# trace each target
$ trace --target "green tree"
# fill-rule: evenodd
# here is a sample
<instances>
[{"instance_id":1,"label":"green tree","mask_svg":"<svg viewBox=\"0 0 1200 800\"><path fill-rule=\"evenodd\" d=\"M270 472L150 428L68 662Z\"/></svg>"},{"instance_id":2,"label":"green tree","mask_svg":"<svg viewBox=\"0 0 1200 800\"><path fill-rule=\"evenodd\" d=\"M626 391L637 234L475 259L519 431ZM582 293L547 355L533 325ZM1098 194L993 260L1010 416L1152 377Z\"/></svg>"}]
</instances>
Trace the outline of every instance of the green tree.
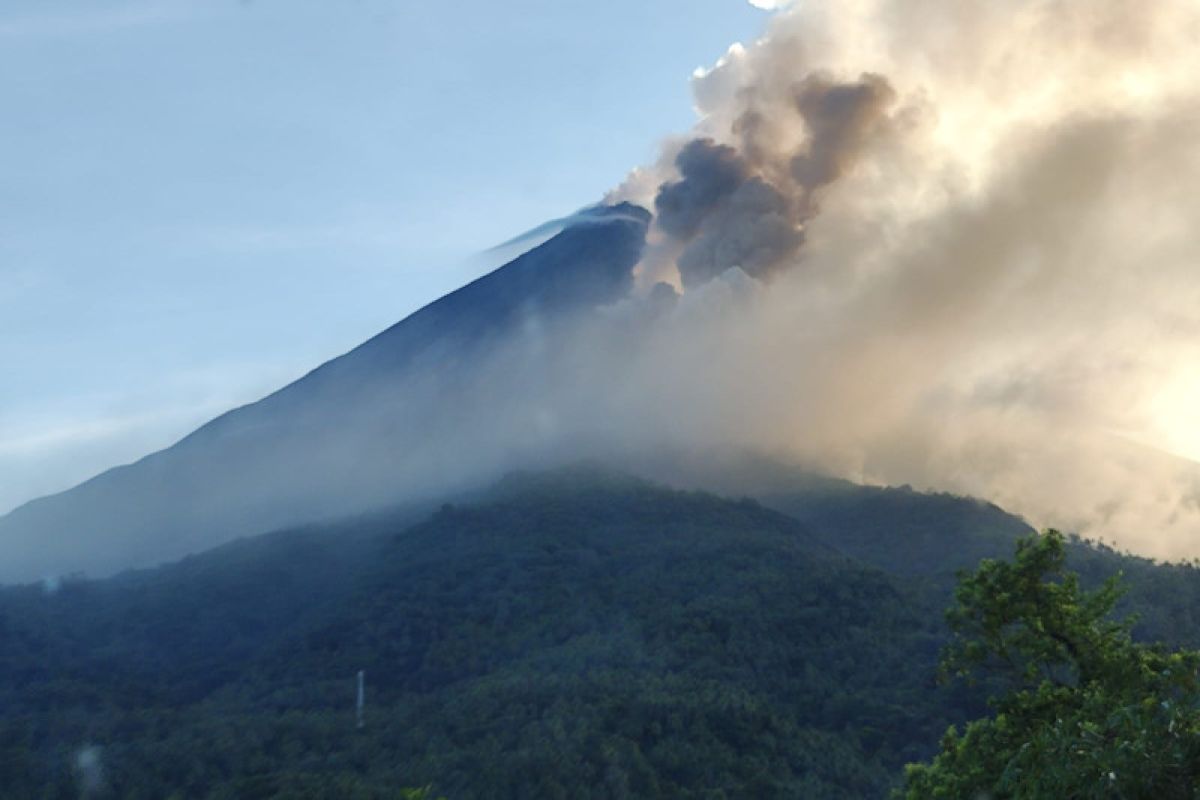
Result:
<instances>
[{"instance_id":1,"label":"green tree","mask_svg":"<svg viewBox=\"0 0 1200 800\"><path fill-rule=\"evenodd\" d=\"M943 654L943 678L986 679L995 690L992 716L969 723L962 732L952 727L943 738L940 753L928 764L909 765L899 797L925 800L929 798L1200 798L1200 653L1135 643L1130 637L1131 621L1114 621L1110 614L1121 593L1116 576L1092 592L1081 589L1077 575L1065 570L1064 539L1057 531L1019 541L1014 561L984 560L974 574L960 576L955 605L946 614L954 637Z\"/></svg>"}]
</instances>

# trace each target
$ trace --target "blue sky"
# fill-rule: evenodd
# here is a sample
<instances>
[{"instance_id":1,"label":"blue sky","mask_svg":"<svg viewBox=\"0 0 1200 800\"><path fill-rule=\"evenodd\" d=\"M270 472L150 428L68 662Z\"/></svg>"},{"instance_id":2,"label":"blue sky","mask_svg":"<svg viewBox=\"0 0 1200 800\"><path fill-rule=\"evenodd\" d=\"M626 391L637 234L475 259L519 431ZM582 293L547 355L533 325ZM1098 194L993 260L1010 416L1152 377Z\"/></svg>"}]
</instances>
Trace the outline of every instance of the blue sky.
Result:
<instances>
[{"instance_id":1,"label":"blue sky","mask_svg":"<svg viewBox=\"0 0 1200 800\"><path fill-rule=\"evenodd\" d=\"M161 447L225 408L254 399L357 343L484 269L472 255L548 219L595 201L633 166L652 160L660 137L689 128L693 118L687 80L693 68L713 62L732 42L757 36L767 15L744 0L549 0L437 2L362 0L333 3L298 0L138 0L126 2L7 0L0 9L0 472L0 512Z\"/></svg>"}]
</instances>

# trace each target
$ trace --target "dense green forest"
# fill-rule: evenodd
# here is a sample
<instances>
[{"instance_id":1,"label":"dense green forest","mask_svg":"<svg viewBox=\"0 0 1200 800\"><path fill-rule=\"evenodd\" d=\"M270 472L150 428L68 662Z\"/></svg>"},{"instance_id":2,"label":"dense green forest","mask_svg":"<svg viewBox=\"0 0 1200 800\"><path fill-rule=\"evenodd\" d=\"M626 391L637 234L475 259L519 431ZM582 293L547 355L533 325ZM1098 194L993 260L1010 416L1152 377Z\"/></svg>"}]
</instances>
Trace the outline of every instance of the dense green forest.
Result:
<instances>
[{"instance_id":1,"label":"dense green forest","mask_svg":"<svg viewBox=\"0 0 1200 800\"><path fill-rule=\"evenodd\" d=\"M795 797L882 798L903 781L905 764L934 758L947 727L985 716L1002 679L938 684L939 654L950 636L942 611L953 599L955 570L989 557L1007 557L1028 527L992 506L961 498L820 482L753 500L674 491L592 467L510 477L484 496L416 518L412 511L398 511L244 540L172 565L102 580L0 589L0 786L13 798L142 798L403 797L398 787L423 787L448 798ZM1091 587L1123 569L1130 589L1119 608L1142 614L1133 636L1190 645L1199 639L1200 573L1190 567L1157 565L1075 541L1066 544L1067 561ZM355 675L366 672L365 724L355 725Z\"/></svg>"}]
</instances>

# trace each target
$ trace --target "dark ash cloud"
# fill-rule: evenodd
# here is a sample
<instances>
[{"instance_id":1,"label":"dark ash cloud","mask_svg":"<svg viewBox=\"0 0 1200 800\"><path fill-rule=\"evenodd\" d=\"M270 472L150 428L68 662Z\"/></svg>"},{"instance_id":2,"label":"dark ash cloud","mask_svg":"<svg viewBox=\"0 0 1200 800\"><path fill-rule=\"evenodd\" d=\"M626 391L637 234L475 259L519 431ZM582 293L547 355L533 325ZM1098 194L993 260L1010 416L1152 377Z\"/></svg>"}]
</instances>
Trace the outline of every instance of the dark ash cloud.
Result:
<instances>
[{"instance_id":1,"label":"dark ash cloud","mask_svg":"<svg viewBox=\"0 0 1200 800\"><path fill-rule=\"evenodd\" d=\"M798 116L808 134L803 148L789 153L771 150L768 140L769 115L765 106L752 105L739 114L732 129L739 145L721 144L706 136L690 140L673 161L680 178L661 183L654 201L658 229L684 246L675 263L685 288L697 286L734 267L761 279L794 262L804 240L803 226L817 211L814 194L851 169L864 147L886 123L887 113L896 95L883 77L869 73L852 82L837 82L824 73L812 73L794 85L794 104L775 113Z\"/></svg>"}]
</instances>

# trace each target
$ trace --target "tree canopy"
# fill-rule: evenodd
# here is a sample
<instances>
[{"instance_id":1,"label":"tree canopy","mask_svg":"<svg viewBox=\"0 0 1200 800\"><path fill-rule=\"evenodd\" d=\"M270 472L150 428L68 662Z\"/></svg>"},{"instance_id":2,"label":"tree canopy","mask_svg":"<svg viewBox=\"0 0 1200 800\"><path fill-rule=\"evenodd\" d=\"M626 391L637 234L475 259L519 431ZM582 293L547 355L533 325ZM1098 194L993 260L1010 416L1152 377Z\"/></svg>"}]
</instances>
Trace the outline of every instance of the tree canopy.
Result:
<instances>
[{"instance_id":1,"label":"tree canopy","mask_svg":"<svg viewBox=\"0 0 1200 800\"><path fill-rule=\"evenodd\" d=\"M941 661L944 677L991 681L999 690L992 700L993 714L959 729L952 727L942 740L940 753L929 763L908 767L905 788L898 796L914 800L932 798L1189 798L1200 797L1200 652L1134 642L1129 635L1132 619L1114 620L1111 613L1122 591L1116 575L1091 592L1081 588L1078 576L1065 568L1064 536L1054 530L1018 541L1013 561L984 560L973 574L962 576L947 618L953 636Z\"/></svg>"}]
</instances>

